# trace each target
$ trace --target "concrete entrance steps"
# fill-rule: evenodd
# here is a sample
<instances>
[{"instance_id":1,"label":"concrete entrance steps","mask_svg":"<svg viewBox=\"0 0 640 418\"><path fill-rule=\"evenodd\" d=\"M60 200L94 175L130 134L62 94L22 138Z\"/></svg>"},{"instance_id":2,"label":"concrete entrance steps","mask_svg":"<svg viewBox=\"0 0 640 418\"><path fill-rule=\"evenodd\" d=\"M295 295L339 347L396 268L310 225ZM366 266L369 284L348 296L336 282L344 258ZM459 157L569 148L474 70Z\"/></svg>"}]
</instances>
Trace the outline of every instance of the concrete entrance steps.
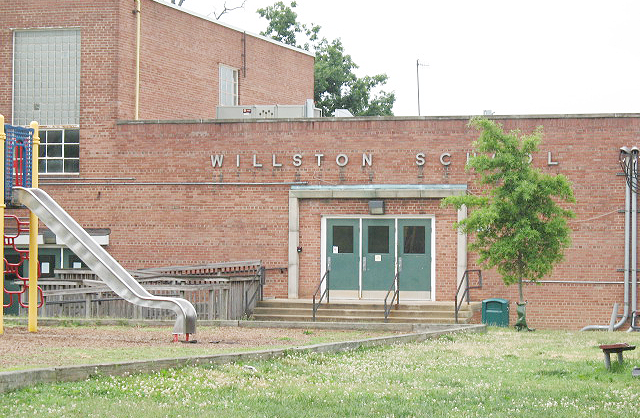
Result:
<instances>
[{"instance_id":1,"label":"concrete entrance steps","mask_svg":"<svg viewBox=\"0 0 640 418\"><path fill-rule=\"evenodd\" d=\"M333 322L362 322L379 323L384 322L384 303L376 301L346 300L335 300L329 304L323 303L316 313L316 321ZM398 309L392 309L388 322L398 323L451 324L455 323L454 302L437 302L401 301ZM263 321L312 321L312 301L299 299L268 299L258 303L252 316L253 319ZM475 312L479 312L481 308L481 302L472 302L468 305L463 304L459 313L459 324L471 323Z\"/></svg>"}]
</instances>

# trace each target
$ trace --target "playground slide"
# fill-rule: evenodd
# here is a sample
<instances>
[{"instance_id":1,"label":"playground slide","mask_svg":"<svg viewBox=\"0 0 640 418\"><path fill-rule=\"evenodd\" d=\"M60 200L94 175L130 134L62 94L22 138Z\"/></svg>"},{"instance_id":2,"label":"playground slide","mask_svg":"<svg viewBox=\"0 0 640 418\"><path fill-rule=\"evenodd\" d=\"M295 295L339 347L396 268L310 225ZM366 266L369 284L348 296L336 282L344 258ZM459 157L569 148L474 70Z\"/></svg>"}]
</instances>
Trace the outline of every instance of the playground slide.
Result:
<instances>
[{"instance_id":1,"label":"playground slide","mask_svg":"<svg viewBox=\"0 0 640 418\"><path fill-rule=\"evenodd\" d=\"M147 307L173 310L178 316L174 326L173 334L191 334L195 334L197 313L191 303L182 298L160 297L152 295L148 292L105 250L63 209L43 190L36 188L13 187L13 198L28 208L65 244L100 278L117 294L124 299L133 304Z\"/></svg>"}]
</instances>

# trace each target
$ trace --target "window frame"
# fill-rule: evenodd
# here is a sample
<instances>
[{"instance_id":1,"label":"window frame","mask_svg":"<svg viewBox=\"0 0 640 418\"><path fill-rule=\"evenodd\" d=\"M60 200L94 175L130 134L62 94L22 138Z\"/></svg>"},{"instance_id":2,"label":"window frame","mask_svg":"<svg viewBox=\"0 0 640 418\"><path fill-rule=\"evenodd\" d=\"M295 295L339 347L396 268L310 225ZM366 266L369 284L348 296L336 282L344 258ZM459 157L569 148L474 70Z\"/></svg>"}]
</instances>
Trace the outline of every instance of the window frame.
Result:
<instances>
[{"instance_id":1,"label":"window frame","mask_svg":"<svg viewBox=\"0 0 640 418\"><path fill-rule=\"evenodd\" d=\"M80 128L76 126L66 126L62 127L56 126L43 126L39 128L40 146L38 160L38 168L39 174L48 175L78 175L80 171ZM61 152L60 156L47 156L49 143L47 141L48 133L58 131L62 132L60 143L50 143L60 146ZM62 171L49 171L49 161L55 161L58 160L62 162ZM77 148L77 156L70 157L66 156L68 145L75 145ZM77 171L65 171L66 162L77 161ZM67 141L67 136L70 131L77 131L77 141Z\"/></svg>"},{"instance_id":2,"label":"window frame","mask_svg":"<svg viewBox=\"0 0 640 418\"><path fill-rule=\"evenodd\" d=\"M239 105L239 69L224 64L220 64L218 71L219 73L218 80L219 106L235 106ZM230 93L226 87L231 84L232 90ZM229 80L226 75L230 72L232 78Z\"/></svg>"}]
</instances>

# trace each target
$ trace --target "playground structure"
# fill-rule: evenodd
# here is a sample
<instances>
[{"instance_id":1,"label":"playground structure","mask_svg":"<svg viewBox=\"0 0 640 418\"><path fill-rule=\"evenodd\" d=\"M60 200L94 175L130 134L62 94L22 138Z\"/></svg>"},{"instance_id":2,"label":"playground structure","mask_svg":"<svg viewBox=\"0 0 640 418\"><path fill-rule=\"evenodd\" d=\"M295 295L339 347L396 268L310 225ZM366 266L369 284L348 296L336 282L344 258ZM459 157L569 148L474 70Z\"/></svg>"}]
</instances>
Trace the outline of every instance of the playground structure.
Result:
<instances>
[{"instance_id":1,"label":"playground structure","mask_svg":"<svg viewBox=\"0 0 640 418\"><path fill-rule=\"evenodd\" d=\"M38 260L38 221L40 220L100 278L110 288L122 298L133 304L150 308L169 309L175 312L177 316L173 331L174 341L178 341L178 335L184 334L187 342L195 332L197 314L192 304L183 298L153 296L148 292L62 208L44 191L38 188L38 164L39 146L38 123L32 122L29 129L4 124L4 117L0 114L0 146L4 162L3 169L4 173L1 192L4 197L1 207L0 220L3 232L6 219L14 220L17 225L15 234L5 235L1 252L5 267L0 284L9 297L9 306L16 294L19 298L21 306L28 308L28 328L30 332L37 332L37 309L43 304L42 291L38 286L39 263L29 263L28 278L23 278L18 274L18 266L29 260ZM4 212L7 204L14 205L22 205L29 209L29 222L22 221L14 215L5 216ZM4 283L4 274L15 274L22 283L20 291L6 291ZM20 257L19 264L8 263L4 255L4 245L12 245ZM15 238L28 230L29 234L29 251L18 249L15 245ZM0 312L0 334L3 333L4 307ZM21 295L28 291L28 303L23 303Z\"/></svg>"}]
</instances>

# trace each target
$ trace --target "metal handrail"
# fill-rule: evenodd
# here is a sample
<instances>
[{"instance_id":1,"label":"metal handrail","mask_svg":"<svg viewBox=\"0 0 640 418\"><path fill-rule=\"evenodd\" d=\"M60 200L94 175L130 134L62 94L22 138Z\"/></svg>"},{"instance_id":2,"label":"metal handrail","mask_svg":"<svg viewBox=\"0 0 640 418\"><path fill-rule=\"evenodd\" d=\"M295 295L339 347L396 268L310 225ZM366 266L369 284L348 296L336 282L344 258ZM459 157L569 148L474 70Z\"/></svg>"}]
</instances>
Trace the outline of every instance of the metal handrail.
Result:
<instances>
[{"instance_id":1,"label":"metal handrail","mask_svg":"<svg viewBox=\"0 0 640 418\"><path fill-rule=\"evenodd\" d=\"M315 323L316 319L316 315L317 311L326 294L327 302L329 304L329 274L330 270L327 269L314 293L313 298L313 308L312 319ZM321 288L323 283L326 279L326 284L325 289L322 293L317 303L316 302L317 295Z\"/></svg>"},{"instance_id":2,"label":"metal handrail","mask_svg":"<svg viewBox=\"0 0 640 418\"><path fill-rule=\"evenodd\" d=\"M463 275L462 279L457 289L455 296L455 323L458 324L458 314L462 304L466 296L467 302L469 305L470 297L470 290L482 288L482 271L478 269L473 269L471 270L466 270ZM469 286L469 273L474 272L478 274L478 286ZM458 303L458 296L460 292L461 288L464 283L466 285L465 289L461 297Z\"/></svg>"},{"instance_id":3,"label":"metal handrail","mask_svg":"<svg viewBox=\"0 0 640 418\"><path fill-rule=\"evenodd\" d=\"M261 301L263 298L263 288L265 281L265 267L260 265L257 275L260 279L257 286L252 295L250 299L248 296L248 289L245 293L245 302L244 313L247 318L252 313L249 310L255 300Z\"/></svg>"},{"instance_id":4,"label":"metal handrail","mask_svg":"<svg viewBox=\"0 0 640 418\"><path fill-rule=\"evenodd\" d=\"M385 322L387 322L393 305L395 300L397 310L399 307L399 289L400 291L399 282L399 276L400 272L398 271L395 276L393 281L386 295L384 300L385 318ZM393 297L388 305L387 302L389 295L393 290Z\"/></svg>"}]
</instances>

